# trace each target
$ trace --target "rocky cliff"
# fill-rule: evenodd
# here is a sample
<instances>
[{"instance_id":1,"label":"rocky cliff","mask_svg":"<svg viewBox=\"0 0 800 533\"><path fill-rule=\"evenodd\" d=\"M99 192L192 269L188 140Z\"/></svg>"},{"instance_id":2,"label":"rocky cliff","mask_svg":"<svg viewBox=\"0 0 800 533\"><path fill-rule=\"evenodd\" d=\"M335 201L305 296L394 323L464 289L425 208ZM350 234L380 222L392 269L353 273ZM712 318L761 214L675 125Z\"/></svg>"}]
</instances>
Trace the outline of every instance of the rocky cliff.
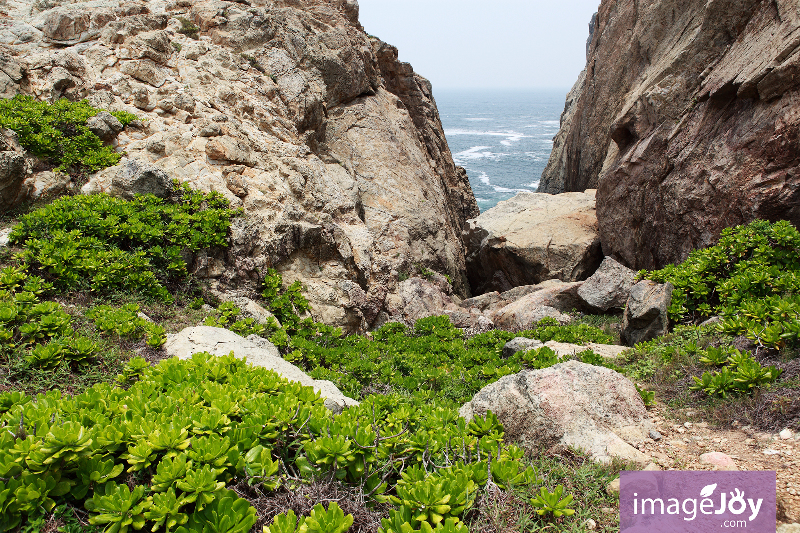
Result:
<instances>
[{"instance_id":1,"label":"rocky cliff","mask_svg":"<svg viewBox=\"0 0 800 533\"><path fill-rule=\"evenodd\" d=\"M83 192L111 191L114 178L132 160L156 167L198 189L220 191L246 212L233 229L233 245L227 252L195 260L196 272L216 279L223 288L254 284L269 266L282 271L285 281L302 280L318 319L353 330L366 328L386 317L386 296L396 291L399 274L424 267L450 276L455 293L468 296L461 232L467 219L479 212L465 173L454 165L446 142L429 82L398 60L396 48L366 34L359 22L356 0L148 1L93 0L82 2L51 0L0 2L0 90L6 98L20 91L44 99L88 99L94 106L137 113L141 120L111 141L128 159L91 177Z\"/></svg>"},{"instance_id":2,"label":"rocky cliff","mask_svg":"<svg viewBox=\"0 0 800 533\"><path fill-rule=\"evenodd\" d=\"M800 28L800 4L793 0L642 0L635 2L603 0L598 12L584 75L572 92L540 191L554 193L597 187L597 214L604 252L635 268L651 268L684 259L690 250L711 244L723 228L758 218L787 219L800 226Z\"/></svg>"}]
</instances>

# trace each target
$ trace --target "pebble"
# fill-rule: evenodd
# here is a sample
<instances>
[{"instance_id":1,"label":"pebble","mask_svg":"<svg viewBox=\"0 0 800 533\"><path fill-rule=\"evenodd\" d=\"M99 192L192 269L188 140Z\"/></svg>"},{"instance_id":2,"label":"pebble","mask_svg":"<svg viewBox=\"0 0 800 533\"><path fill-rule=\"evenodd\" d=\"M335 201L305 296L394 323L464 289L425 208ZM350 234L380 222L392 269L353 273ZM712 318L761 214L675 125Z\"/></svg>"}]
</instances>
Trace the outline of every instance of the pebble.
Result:
<instances>
[{"instance_id":1,"label":"pebble","mask_svg":"<svg viewBox=\"0 0 800 533\"><path fill-rule=\"evenodd\" d=\"M680 440L672 440L668 442L669 445L675 447L686 447L686 443Z\"/></svg>"},{"instance_id":2,"label":"pebble","mask_svg":"<svg viewBox=\"0 0 800 533\"><path fill-rule=\"evenodd\" d=\"M613 496L615 495L619 495L620 491L620 478L617 478L608 483L606 487L606 493Z\"/></svg>"},{"instance_id":3,"label":"pebble","mask_svg":"<svg viewBox=\"0 0 800 533\"><path fill-rule=\"evenodd\" d=\"M781 452L777 450L773 449L765 449L762 454L770 456L773 455L780 455Z\"/></svg>"},{"instance_id":4,"label":"pebble","mask_svg":"<svg viewBox=\"0 0 800 533\"><path fill-rule=\"evenodd\" d=\"M655 430L651 430L649 433L649 437L653 440L655 441L659 441L662 437L662 436L659 432Z\"/></svg>"},{"instance_id":5,"label":"pebble","mask_svg":"<svg viewBox=\"0 0 800 533\"><path fill-rule=\"evenodd\" d=\"M589 530L595 530L597 526L597 523L592 519L587 519L584 524L585 528Z\"/></svg>"},{"instance_id":6,"label":"pebble","mask_svg":"<svg viewBox=\"0 0 800 533\"><path fill-rule=\"evenodd\" d=\"M712 465L715 470L730 471L737 471L739 470L733 459L729 455L719 452L708 452L710 453L705 453L700 456L700 462L704 464Z\"/></svg>"},{"instance_id":7,"label":"pebble","mask_svg":"<svg viewBox=\"0 0 800 533\"><path fill-rule=\"evenodd\" d=\"M692 428L692 423L690 422L686 422L685 424L684 422L684 427L688 429Z\"/></svg>"},{"instance_id":8,"label":"pebble","mask_svg":"<svg viewBox=\"0 0 800 533\"><path fill-rule=\"evenodd\" d=\"M9 237L12 230L12 228L5 228L7 229L0 230L0 246L4 247L9 245Z\"/></svg>"},{"instance_id":9,"label":"pebble","mask_svg":"<svg viewBox=\"0 0 800 533\"><path fill-rule=\"evenodd\" d=\"M677 427L676 430L676 431L681 434L686 432L685 428L681 427Z\"/></svg>"},{"instance_id":10,"label":"pebble","mask_svg":"<svg viewBox=\"0 0 800 533\"><path fill-rule=\"evenodd\" d=\"M788 440L792 438L793 434L793 432L788 428L786 428L779 433L779 437L783 440Z\"/></svg>"},{"instance_id":11,"label":"pebble","mask_svg":"<svg viewBox=\"0 0 800 533\"><path fill-rule=\"evenodd\" d=\"M603 507L599 510L604 514L615 514L616 510L612 508L607 507Z\"/></svg>"}]
</instances>

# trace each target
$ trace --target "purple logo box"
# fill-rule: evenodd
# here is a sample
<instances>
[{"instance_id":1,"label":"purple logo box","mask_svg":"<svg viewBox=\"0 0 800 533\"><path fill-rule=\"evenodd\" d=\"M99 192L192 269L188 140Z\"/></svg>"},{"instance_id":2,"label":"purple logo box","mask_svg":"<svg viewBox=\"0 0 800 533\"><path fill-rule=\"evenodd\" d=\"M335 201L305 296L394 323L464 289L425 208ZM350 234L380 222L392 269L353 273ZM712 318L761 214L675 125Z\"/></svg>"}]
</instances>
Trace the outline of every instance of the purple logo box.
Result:
<instances>
[{"instance_id":1,"label":"purple logo box","mask_svg":"<svg viewBox=\"0 0 800 533\"><path fill-rule=\"evenodd\" d=\"M776 472L696 471L626 471L621 474L620 484L620 531L626 533L682 533L731 532L776 533Z\"/></svg>"}]
</instances>

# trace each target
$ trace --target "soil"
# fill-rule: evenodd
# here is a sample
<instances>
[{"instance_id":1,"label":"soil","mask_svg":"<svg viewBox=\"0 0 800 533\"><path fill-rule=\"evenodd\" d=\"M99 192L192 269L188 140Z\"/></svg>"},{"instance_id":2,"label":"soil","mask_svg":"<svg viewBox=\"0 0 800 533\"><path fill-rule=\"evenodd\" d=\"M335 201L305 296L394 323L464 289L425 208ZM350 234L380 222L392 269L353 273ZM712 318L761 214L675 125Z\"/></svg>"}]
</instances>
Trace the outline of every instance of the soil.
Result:
<instances>
[{"instance_id":1,"label":"soil","mask_svg":"<svg viewBox=\"0 0 800 533\"><path fill-rule=\"evenodd\" d=\"M778 518L780 523L800 523L800 433L792 432L790 438L781 438L778 434L764 432L750 426L743 426L733 420L731 428L718 429L700 418L700 412L690 409L679 412L668 412L661 404L651 408L651 417L662 437L657 441L649 439L638 449L654 458L655 463L664 469L697 470L714 470L716 466L700 462L700 455L711 452L721 452L733 459L740 471L773 471L777 472Z\"/></svg>"}]
</instances>

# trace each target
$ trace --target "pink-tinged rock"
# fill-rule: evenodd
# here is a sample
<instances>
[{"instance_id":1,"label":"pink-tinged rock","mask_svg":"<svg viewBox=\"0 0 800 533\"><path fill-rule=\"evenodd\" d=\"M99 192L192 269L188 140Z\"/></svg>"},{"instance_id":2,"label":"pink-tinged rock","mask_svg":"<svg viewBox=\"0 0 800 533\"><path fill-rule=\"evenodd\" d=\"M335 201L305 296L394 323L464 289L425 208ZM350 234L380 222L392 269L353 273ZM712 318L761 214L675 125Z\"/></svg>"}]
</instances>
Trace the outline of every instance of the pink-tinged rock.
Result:
<instances>
[{"instance_id":1,"label":"pink-tinged rock","mask_svg":"<svg viewBox=\"0 0 800 533\"><path fill-rule=\"evenodd\" d=\"M530 451L559 445L584 450L599 462L609 462L613 456L645 466L653 460L634 447L642 443L653 426L635 386L624 376L609 369L572 360L539 370L525 370L517 374L506 376L482 389L466 404L461 407L459 414L468 420L477 415L483 416L490 409L503 424L507 438Z\"/></svg>"},{"instance_id":2,"label":"pink-tinged rock","mask_svg":"<svg viewBox=\"0 0 800 533\"><path fill-rule=\"evenodd\" d=\"M739 471L738 467L732 458L726 454L719 452L711 452L700 455L700 462L703 464L713 465L715 470L731 471Z\"/></svg>"}]
</instances>

